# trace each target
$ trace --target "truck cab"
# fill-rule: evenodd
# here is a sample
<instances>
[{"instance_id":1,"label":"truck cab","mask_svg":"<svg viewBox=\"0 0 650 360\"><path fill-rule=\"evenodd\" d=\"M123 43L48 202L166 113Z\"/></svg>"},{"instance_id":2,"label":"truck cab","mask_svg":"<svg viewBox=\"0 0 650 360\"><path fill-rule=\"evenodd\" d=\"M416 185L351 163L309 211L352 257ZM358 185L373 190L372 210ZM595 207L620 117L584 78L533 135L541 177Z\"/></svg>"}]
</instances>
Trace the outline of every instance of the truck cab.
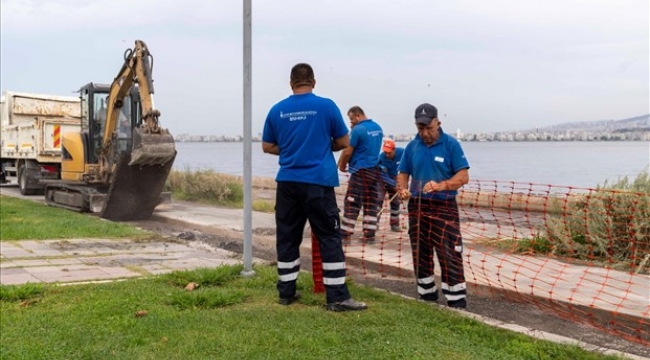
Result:
<instances>
[{"instance_id":1,"label":"truck cab","mask_svg":"<svg viewBox=\"0 0 650 360\"><path fill-rule=\"evenodd\" d=\"M78 97L5 91L0 102L0 167L2 171L0 182L18 182L21 194L30 195L42 192L44 186L40 183L40 179L56 179L60 178L61 158L61 139L64 133L79 131L80 121L80 101Z\"/></svg>"}]
</instances>

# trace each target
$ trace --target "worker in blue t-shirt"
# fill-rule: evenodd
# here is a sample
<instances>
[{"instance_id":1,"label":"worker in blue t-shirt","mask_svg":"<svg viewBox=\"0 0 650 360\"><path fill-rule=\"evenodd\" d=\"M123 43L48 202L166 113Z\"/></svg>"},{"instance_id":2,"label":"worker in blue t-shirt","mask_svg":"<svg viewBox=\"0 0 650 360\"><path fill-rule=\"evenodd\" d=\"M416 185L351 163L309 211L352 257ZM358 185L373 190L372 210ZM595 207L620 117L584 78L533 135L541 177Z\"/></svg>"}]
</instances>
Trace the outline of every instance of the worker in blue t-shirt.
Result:
<instances>
[{"instance_id":1,"label":"worker in blue t-shirt","mask_svg":"<svg viewBox=\"0 0 650 360\"><path fill-rule=\"evenodd\" d=\"M441 287L450 307L466 309L466 284L464 274L462 253L463 249L458 208L456 200L457 190L469 182L469 164L458 141L444 132L440 126L436 107L425 102L415 109L415 118L418 134L406 147L398 171L398 189L401 200L410 199L408 203L409 223L409 236L412 248L419 298L426 301L438 301L438 291L435 283L433 254L435 250L441 269Z\"/></svg>"},{"instance_id":2,"label":"worker in blue t-shirt","mask_svg":"<svg viewBox=\"0 0 650 360\"><path fill-rule=\"evenodd\" d=\"M397 147L393 139L386 138L379 157L379 166L381 173L379 187L379 204L382 208L386 194L388 194L390 210L390 218L389 222L392 232L401 232L400 221L400 208L401 202L397 195L396 183L397 179L397 170L405 148ZM378 223L380 220L381 210L378 217Z\"/></svg>"},{"instance_id":3,"label":"worker in blue t-shirt","mask_svg":"<svg viewBox=\"0 0 650 360\"><path fill-rule=\"evenodd\" d=\"M360 212L363 207L363 243L372 245L375 241L379 208L378 197L380 172L378 166L380 149L382 145L383 131L379 124L368 118L359 106L353 106L347 113L352 125L350 137L350 146L342 151L338 164L339 171L349 172L350 176L344 202L344 215L341 221L341 230L345 243L350 244L350 238L353 233L356 222Z\"/></svg>"},{"instance_id":4,"label":"worker in blue t-shirt","mask_svg":"<svg viewBox=\"0 0 650 360\"><path fill-rule=\"evenodd\" d=\"M264 152L279 156L280 168L276 177L277 182L275 215L276 225L276 239L279 303L283 305L289 305L299 299L300 295L296 290L296 282L301 265L300 250L304 228L308 219L314 235L318 238L323 268L323 281L326 291L327 309L333 311L364 310L367 304L351 299L346 282L346 268L339 223L339 216L334 187L339 186L339 180L333 152L346 148L349 143L348 129L336 104L332 100L312 94L316 83L312 67L305 63L298 63L291 69L290 85L294 94L272 106L264 124L262 148Z\"/></svg>"}]
</instances>

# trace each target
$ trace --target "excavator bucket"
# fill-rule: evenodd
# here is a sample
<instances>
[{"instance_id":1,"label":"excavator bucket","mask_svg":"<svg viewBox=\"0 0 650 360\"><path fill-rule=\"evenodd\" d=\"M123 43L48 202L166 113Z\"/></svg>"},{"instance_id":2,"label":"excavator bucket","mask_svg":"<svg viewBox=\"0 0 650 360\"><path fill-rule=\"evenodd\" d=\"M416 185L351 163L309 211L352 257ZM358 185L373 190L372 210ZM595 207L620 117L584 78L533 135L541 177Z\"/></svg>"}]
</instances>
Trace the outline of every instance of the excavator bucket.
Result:
<instances>
[{"instance_id":1,"label":"excavator bucket","mask_svg":"<svg viewBox=\"0 0 650 360\"><path fill-rule=\"evenodd\" d=\"M106 219L114 221L131 221L148 219L160 202L165 183L171 170L176 154L174 149L171 158L167 157L162 165L153 165L133 166L131 155L127 152L123 153L118 162L109 190L105 199L105 204L100 216Z\"/></svg>"},{"instance_id":2,"label":"excavator bucket","mask_svg":"<svg viewBox=\"0 0 650 360\"><path fill-rule=\"evenodd\" d=\"M137 126L133 131L131 160L129 165L165 165L174 159L176 154L174 138L166 129L159 133L147 133Z\"/></svg>"}]
</instances>

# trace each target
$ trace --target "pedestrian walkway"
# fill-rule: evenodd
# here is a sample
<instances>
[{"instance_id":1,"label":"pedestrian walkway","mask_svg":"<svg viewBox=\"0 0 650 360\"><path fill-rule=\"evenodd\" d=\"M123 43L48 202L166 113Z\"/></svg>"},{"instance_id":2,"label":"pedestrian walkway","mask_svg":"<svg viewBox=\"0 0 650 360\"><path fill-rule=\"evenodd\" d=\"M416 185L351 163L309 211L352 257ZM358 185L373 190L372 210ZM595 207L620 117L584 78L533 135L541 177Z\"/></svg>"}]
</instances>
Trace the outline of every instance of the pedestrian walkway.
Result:
<instances>
[{"instance_id":1,"label":"pedestrian walkway","mask_svg":"<svg viewBox=\"0 0 650 360\"><path fill-rule=\"evenodd\" d=\"M152 242L134 241L127 239L71 239L67 240L42 240L6 241L0 242L0 283L5 285L43 282L48 283L67 283L122 279L157 274L166 272L241 263L241 255L221 249L208 247L200 243Z\"/></svg>"}]
</instances>

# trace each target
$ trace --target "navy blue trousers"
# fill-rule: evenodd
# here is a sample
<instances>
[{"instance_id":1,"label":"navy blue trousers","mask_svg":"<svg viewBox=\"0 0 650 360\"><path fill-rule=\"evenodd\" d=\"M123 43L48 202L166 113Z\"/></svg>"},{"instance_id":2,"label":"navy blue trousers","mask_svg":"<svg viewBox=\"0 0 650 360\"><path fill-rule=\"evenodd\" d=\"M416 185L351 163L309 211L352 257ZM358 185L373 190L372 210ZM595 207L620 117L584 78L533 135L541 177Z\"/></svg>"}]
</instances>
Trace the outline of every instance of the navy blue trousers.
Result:
<instances>
[{"instance_id":1,"label":"navy blue trousers","mask_svg":"<svg viewBox=\"0 0 650 360\"><path fill-rule=\"evenodd\" d=\"M336 201L334 188L311 184L296 182L278 182L276 194L276 247L278 259L278 271L279 279L277 283L280 298L290 298L296 293L296 281L300 268L300 246L303 239L304 228L307 220L319 242L320 252L323 265L323 282L325 286L327 303L344 301L351 298L345 280L346 274L345 261L340 230L339 210Z\"/></svg>"},{"instance_id":2,"label":"navy blue trousers","mask_svg":"<svg viewBox=\"0 0 650 360\"><path fill-rule=\"evenodd\" d=\"M408 202L409 218L409 235L412 247L414 267L418 281L418 292L421 298L437 299L437 289L434 279L434 262L433 257L435 252L441 268L441 282L442 292L447 299L450 306L466 304L466 284L465 280L462 253L463 249L458 208L455 198L444 200L438 200L413 198Z\"/></svg>"}]
</instances>

